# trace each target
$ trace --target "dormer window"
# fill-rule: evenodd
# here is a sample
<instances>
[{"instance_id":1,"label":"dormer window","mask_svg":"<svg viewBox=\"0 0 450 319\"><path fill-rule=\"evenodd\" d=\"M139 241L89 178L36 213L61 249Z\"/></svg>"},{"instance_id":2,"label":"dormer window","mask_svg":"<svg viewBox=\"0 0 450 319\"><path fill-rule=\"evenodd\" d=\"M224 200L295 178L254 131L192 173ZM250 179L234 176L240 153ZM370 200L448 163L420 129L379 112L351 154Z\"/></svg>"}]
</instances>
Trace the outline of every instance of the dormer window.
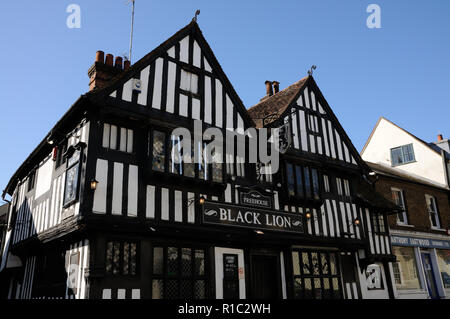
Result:
<instances>
[{"instance_id":1,"label":"dormer window","mask_svg":"<svg viewBox=\"0 0 450 319\"><path fill-rule=\"evenodd\" d=\"M180 89L190 93L197 94L198 94L198 80L199 78L197 74L186 71L187 70L181 69L181 74Z\"/></svg>"},{"instance_id":2,"label":"dormer window","mask_svg":"<svg viewBox=\"0 0 450 319\"><path fill-rule=\"evenodd\" d=\"M415 161L415 157L414 153L413 144L409 144L407 145L406 145L394 148L391 149L391 160L392 166L396 166L405 164L410 163Z\"/></svg>"}]
</instances>

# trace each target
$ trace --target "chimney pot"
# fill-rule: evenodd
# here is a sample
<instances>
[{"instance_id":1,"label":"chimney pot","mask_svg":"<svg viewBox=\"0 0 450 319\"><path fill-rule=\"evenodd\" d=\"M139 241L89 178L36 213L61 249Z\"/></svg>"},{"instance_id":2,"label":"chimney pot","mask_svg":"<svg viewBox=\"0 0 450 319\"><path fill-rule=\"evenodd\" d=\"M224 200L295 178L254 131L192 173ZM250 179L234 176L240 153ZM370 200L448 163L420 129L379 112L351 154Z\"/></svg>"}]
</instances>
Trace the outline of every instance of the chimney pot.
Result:
<instances>
[{"instance_id":1,"label":"chimney pot","mask_svg":"<svg viewBox=\"0 0 450 319\"><path fill-rule=\"evenodd\" d=\"M125 60L123 64L124 66L124 70L128 70L130 66L130 61L129 60Z\"/></svg>"},{"instance_id":2,"label":"chimney pot","mask_svg":"<svg viewBox=\"0 0 450 319\"><path fill-rule=\"evenodd\" d=\"M99 50L99 51L96 52L96 55L95 62L99 62L103 64L104 62L104 52Z\"/></svg>"},{"instance_id":3,"label":"chimney pot","mask_svg":"<svg viewBox=\"0 0 450 319\"><path fill-rule=\"evenodd\" d=\"M442 134L439 134L438 137L438 142L443 141L443 137Z\"/></svg>"},{"instance_id":4,"label":"chimney pot","mask_svg":"<svg viewBox=\"0 0 450 319\"><path fill-rule=\"evenodd\" d=\"M278 93L279 91L279 84L281 84L277 81L273 81L272 84L273 82L273 88L274 94Z\"/></svg>"},{"instance_id":5,"label":"chimney pot","mask_svg":"<svg viewBox=\"0 0 450 319\"><path fill-rule=\"evenodd\" d=\"M266 89L266 95L268 96L272 96L273 94L272 82L270 81L265 81Z\"/></svg>"},{"instance_id":6,"label":"chimney pot","mask_svg":"<svg viewBox=\"0 0 450 319\"><path fill-rule=\"evenodd\" d=\"M108 65L112 66L113 64L113 56L112 54L108 54L107 53L106 58L105 64Z\"/></svg>"},{"instance_id":7,"label":"chimney pot","mask_svg":"<svg viewBox=\"0 0 450 319\"><path fill-rule=\"evenodd\" d=\"M122 69L122 57L118 56L115 59L115 67L121 69Z\"/></svg>"}]
</instances>

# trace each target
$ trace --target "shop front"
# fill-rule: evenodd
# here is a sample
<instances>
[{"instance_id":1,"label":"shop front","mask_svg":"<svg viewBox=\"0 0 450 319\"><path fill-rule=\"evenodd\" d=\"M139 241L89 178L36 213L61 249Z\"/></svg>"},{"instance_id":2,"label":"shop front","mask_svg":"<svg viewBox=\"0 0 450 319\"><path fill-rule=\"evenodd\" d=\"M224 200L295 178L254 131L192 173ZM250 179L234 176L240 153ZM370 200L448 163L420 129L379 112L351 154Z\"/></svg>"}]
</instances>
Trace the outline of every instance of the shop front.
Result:
<instances>
[{"instance_id":1,"label":"shop front","mask_svg":"<svg viewBox=\"0 0 450 319\"><path fill-rule=\"evenodd\" d=\"M442 236L431 234L422 234L416 233L412 234L393 230L391 238L393 252L396 256L397 260L392 266L393 277L395 282L396 298L415 298L430 299L450 298L450 241L447 236Z\"/></svg>"}]
</instances>

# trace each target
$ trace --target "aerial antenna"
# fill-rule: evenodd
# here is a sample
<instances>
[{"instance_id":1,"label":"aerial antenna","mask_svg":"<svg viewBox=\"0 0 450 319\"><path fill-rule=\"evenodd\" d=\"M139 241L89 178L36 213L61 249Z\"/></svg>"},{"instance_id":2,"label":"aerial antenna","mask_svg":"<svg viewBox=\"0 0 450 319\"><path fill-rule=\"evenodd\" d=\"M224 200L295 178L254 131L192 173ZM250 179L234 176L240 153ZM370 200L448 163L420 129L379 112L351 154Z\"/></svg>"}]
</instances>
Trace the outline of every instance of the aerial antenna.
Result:
<instances>
[{"instance_id":1,"label":"aerial antenna","mask_svg":"<svg viewBox=\"0 0 450 319\"><path fill-rule=\"evenodd\" d=\"M128 0L126 4L132 3L132 7L131 24L130 38L130 42L129 51L128 60L131 61L132 53L132 42L133 38L134 20L135 2L135 0Z\"/></svg>"},{"instance_id":2,"label":"aerial antenna","mask_svg":"<svg viewBox=\"0 0 450 319\"><path fill-rule=\"evenodd\" d=\"M312 65L309 71L308 70L308 75L311 76L313 75L313 71L318 67L316 65Z\"/></svg>"},{"instance_id":3,"label":"aerial antenna","mask_svg":"<svg viewBox=\"0 0 450 319\"><path fill-rule=\"evenodd\" d=\"M193 19L191 20L194 21L195 21L196 23L198 15L200 14L200 10L198 8L195 13L195 15Z\"/></svg>"}]
</instances>

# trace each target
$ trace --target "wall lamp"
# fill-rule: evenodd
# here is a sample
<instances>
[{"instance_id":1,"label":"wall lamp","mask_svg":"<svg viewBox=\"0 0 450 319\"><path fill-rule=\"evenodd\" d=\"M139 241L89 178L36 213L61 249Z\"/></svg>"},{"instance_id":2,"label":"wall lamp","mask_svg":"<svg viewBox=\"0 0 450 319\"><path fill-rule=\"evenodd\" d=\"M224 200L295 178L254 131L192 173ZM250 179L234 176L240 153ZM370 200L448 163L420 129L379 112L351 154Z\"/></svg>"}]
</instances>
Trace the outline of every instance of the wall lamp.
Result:
<instances>
[{"instance_id":1,"label":"wall lamp","mask_svg":"<svg viewBox=\"0 0 450 319\"><path fill-rule=\"evenodd\" d=\"M309 220L312 216L310 212L311 211L306 211L305 217Z\"/></svg>"},{"instance_id":2,"label":"wall lamp","mask_svg":"<svg viewBox=\"0 0 450 319\"><path fill-rule=\"evenodd\" d=\"M90 181L90 186L91 190L95 191L97 187L99 182L96 180L94 179Z\"/></svg>"},{"instance_id":3,"label":"wall lamp","mask_svg":"<svg viewBox=\"0 0 450 319\"><path fill-rule=\"evenodd\" d=\"M194 203L194 202L198 201L199 204L202 205L205 203L205 198L202 196L201 195L197 201L195 198L190 199L188 203L188 207Z\"/></svg>"},{"instance_id":4,"label":"wall lamp","mask_svg":"<svg viewBox=\"0 0 450 319\"><path fill-rule=\"evenodd\" d=\"M259 235L264 235L264 232L260 230L254 230L255 233Z\"/></svg>"}]
</instances>

